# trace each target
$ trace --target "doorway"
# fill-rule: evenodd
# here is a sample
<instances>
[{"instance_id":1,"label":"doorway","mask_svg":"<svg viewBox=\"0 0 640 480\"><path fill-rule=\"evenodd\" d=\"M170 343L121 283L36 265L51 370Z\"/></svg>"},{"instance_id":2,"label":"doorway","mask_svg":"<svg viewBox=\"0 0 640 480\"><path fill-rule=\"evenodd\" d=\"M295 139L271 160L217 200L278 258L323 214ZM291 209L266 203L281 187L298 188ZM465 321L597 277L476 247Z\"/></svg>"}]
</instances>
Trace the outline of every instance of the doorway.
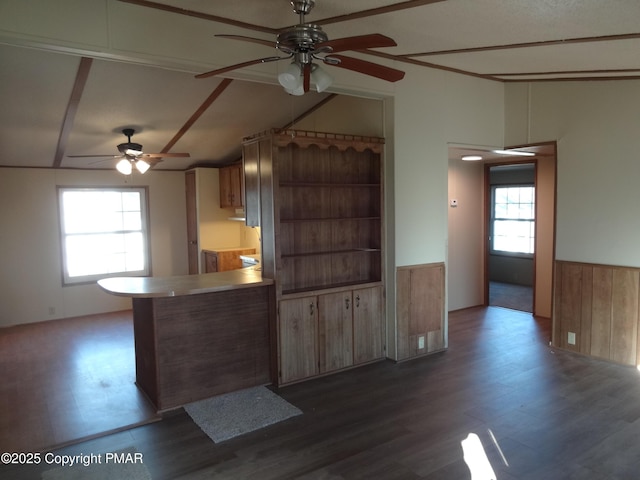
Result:
<instances>
[{"instance_id":1,"label":"doorway","mask_svg":"<svg viewBox=\"0 0 640 480\"><path fill-rule=\"evenodd\" d=\"M534 164L534 185L535 189L534 214L534 225L533 229L534 241L532 256L532 308L531 313L535 316L551 318L553 307L553 273L555 254L556 189L557 168L556 149L556 142L537 144L518 147L518 150L532 151L535 155L519 162L514 161L488 162L485 168L485 195L489 196L490 186L488 169L498 165ZM489 305L490 297L489 257L491 247L488 233L485 237L485 305ZM485 200L485 227L490 220L489 202Z\"/></svg>"},{"instance_id":2,"label":"doorway","mask_svg":"<svg viewBox=\"0 0 640 480\"><path fill-rule=\"evenodd\" d=\"M533 295L535 254L536 196L535 192L536 164L532 162L486 166L486 177L488 184L486 214L488 236L487 249L488 305L501 307L533 313Z\"/></svg>"},{"instance_id":3,"label":"doorway","mask_svg":"<svg viewBox=\"0 0 640 480\"><path fill-rule=\"evenodd\" d=\"M553 272L555 252L556 184L556 141L511 147L507 154L486 148L458 144L449 146L448 192L449 198L447 251L449 312L480 305L489 305L488 244L489 235L487 229L489 214L487 206L490 193L487 166L523 163L535 164L535 242L533 264L532 312L534 316L552 318ZM534 153L530 157L514 156L523 151ZM469 161L468 155L479 161Z\"/></svg>"}]
</instances>

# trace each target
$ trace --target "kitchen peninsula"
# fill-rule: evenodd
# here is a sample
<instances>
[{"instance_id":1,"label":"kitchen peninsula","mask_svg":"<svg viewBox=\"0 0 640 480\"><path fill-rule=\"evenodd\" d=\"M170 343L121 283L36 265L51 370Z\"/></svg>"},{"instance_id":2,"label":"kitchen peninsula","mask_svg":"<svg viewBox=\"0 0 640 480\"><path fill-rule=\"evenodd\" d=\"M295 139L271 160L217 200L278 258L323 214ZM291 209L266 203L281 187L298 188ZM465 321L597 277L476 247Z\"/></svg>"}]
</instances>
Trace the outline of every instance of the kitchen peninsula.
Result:
<instances>
[{"instance_id":1,"label":"kitchen peninsula","mask_svg":"<svg viewBox=\"0 0 640 480\"><path fill-rule=\"evenodd\" d=\"M136 383L152 402L159 412L179 407L187 403L227 392L271 382L270 362L270 327L273 323L274 309L273 280L262 278L261 272L251 268L224 272L166 277L119 277L102 279L97 283L108 293L132 298L136 362Z\"/></svg>"}]
</instances>

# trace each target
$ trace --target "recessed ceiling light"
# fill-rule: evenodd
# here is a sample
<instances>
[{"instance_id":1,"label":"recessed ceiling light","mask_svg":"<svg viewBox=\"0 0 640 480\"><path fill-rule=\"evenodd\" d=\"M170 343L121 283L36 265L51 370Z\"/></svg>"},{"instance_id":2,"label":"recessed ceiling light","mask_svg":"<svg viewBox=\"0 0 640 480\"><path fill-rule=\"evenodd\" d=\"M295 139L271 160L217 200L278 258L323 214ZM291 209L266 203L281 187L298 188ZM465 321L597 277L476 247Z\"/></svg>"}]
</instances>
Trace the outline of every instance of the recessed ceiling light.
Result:
<instances>
[{"instance_id":1,"label":"recessed ceiling light","mask_svg":"<svg viewBox=\"0 0 640 480\"><path fill-rule=\"evenodd\" d=\"M461 159L464 161L478 161L483 159L483 157L478 155L466 155L461 157Z\"/></svg>"},{"instance_id":2,"label":"recessed ceiling light","mask_svg":"<svg viewBox=\"0 0 640 480\"><path fill-rule=\"evenodd\" d=\"M504 155L517 156L535 156L535 154L530 152L519 151L515 150L493 150L493 153Z\"/></svg>"}]
</instances>

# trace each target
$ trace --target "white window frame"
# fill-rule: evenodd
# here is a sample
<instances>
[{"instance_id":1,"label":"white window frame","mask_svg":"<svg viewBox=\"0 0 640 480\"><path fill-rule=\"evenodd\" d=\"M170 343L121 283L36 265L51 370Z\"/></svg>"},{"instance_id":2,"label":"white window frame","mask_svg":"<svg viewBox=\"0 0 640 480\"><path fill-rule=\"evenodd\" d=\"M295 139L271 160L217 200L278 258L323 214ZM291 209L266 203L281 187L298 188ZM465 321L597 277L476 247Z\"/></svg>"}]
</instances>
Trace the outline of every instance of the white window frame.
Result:
<instances>
[{"instance_id":1,"label":"white window frame","mask_svg":"<svg viewBox=\"0 0 640 480\"><path fill-rule=\"evenodd\" d=\"M527 184L495 184L491 185L491 210L490 214L491 218L490 225L490 253L494 255L498 255L527 258L532 258L535 254L536 217L536 191L535 184L525 183ZM524 188L522 187L533 188L533 218L520 219L510 218L497 218L495 210L496 204L496 189L501 188ZM531 238L532 242L532 252L515 252L502 250L494 248L495 240L495 235L494 231L495 227L495 222L500 220L519 221L526 222L533 225L533 235Z\"/></svg>"},{"instance_id":2,"label":"white window frame","mask_svg":"<svg viewBox=\"0 0 640 480\"><path fill-rule=\"evenodd\" d=\"M120 186L114 187L90 187L58 186L58 205L60 232L60 239L62 266L62 279L63 285L75 285L93 283L102 278L118 276L147 276L151 275L148 199L148 188L131 186L125 187ZM136 192L140 194L140 223L139 228L124 228L121 230L111 230L97 231L95 222L85 231L76 231L68 234L66 230L64 204L63 198L66 192L96 192L100 193L111 192L127 193ZM68 239L74 236L110 235L114 234L124 236L133 233L140 233L142 237L141 243L142 265L140 269L132 269L121 271L101 271L97 273L82 275L72 275L69 271L69 264Z\"/></svg>"}]
</instances>

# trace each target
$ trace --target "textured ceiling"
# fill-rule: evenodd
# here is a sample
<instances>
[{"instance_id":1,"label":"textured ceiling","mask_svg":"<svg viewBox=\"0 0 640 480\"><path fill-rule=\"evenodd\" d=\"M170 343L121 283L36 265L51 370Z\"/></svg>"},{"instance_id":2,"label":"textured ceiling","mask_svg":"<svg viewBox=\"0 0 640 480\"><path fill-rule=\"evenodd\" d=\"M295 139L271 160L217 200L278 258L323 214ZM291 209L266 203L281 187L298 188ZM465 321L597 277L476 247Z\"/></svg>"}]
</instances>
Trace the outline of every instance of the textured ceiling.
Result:
<instances>
[{"instance_id":1,"label":"textured ceiling","mask_svg":"<svg viewBox=\"0 0 640 480\"><path fill-rule=\"evenodd\" d=\"M488 75L504 80L598 76L640 76L640 2L633 0L604 1L597 0L508 0L377 1L363 0L348 1L319 0L306 21L320 23L331 39L377 32L393 37L399 46L376 50L385 54L428 63L432 66L455 69L474 74ZM273 39L273 35L258 31L260 27L281 29L297 22L297 16L286 1L278 0L231 2L216 0L161 0L164 5L226 18L247 23L246 33L264 39ZM388 11L377 13L380 7L389 7ZM216 29L212 34L226 33Z\"/></svg>"},{"instance_id":2,"label":"textured ceiling","mask_svg":"<svg viewBox=\"0 0 640 480\"><path fill-rule=\"evenodd\" d=\"M193 74L274 54L273 48L214 36L218 34L243 35L274 42L278 31L299 21L287 0L156 0L95 0L78 3L78 9L67 13L76 26L59 34L59 44L48 43L56 31L56 14L37 6L45 1L4 0L0 5L0 122L0 166L21 166L79 168L112 168L114 160L68 158L72 155L117 154L116 145L125 140L120 129L132 126L138 131L132 140L143 144L145 152L159 152L178 134L170 152L190 152L190 159L168 158L156 168L183 169L195 164L222 164L238 159L241 137L267 128L283 126L329 97L329 93L292 98L277 85L240 80L243 69L227 87L220 76L194 82ZM398 46L358 52L356 56L374 62L387 62L402 70L403 63L458 72L499 82L580 79L640 78L640 2L636 0L428 0L399 1L377 0L319 0L306 21L319 23L331 39L379 32L393 38ZM82 57L92 57L83 89L79 92L77 105L71 103ZM148 52L156 48L179 67L156 64ZM104 34L115 30L107 24L135 20L136 29L119 29L117 35ZM127 59L126 63L99 53L102 43ZM97 3L105 6L108 15L90 11ZM280 67L264 65L253 68L269 73ZM225 90L206 105L209 96L224 85ZM87 46L97 45L92 52L78 46L81 38ZM97 18L95 26L81 22L81 18ZM75 115L70 123L70 105Z\"/></svg>"}]
</instances>

